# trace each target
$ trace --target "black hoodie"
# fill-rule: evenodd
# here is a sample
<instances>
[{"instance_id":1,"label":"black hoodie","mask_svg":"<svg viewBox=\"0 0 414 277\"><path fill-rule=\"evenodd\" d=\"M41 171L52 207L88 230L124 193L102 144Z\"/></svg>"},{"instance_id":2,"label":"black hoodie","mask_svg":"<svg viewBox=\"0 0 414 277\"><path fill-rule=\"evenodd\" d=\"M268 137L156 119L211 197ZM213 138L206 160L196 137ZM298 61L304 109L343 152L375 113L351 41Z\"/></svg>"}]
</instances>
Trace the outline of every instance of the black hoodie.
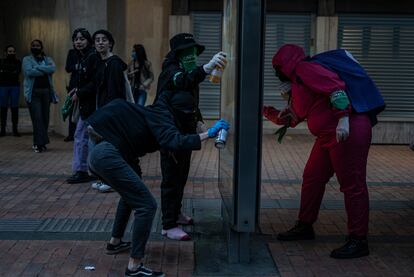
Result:
<instances>
[{"instance_id":1,"label":"black hoodie","mask_svg":"<svg viewBox=\"0 0 414 277\"><path fill-rule=\"evenodd\" d=\"M74 88L78 89L76 93L79 99L79 109L80 115L83 120L87 119L96 109L96 89L93 83L97 65L100 59L94 48L90 47L84 50L85 55L81 55L80 52L74 49L69 50L65 68L67 72L71 74L69 85L69 91Z\"/></svg>"},{"instance_id":2,"label":"black hoodie","mask_svg":"<svg viewBox=\"0 0 414 277\"><path fill-rule=\"evenodd\" d=\"M171 92L164 92L153 105L145 107L117 99L102 108L97 110L87 121L102 138L111 143L118 149L126 161L131 163L138 158L143 156L147 153L153 152L159 150L161 146L163 149L179 151L186 150L199 150L201 147L201 141L199 135L193 134L187 135L183 134L177 129L175 119L168 101L171 96Z\"/></svg>"},{"instance_id":3,"label":"black hoodie","mask_svg":"<svg viewBox=\"0 0 414 277\"><path fill-rule=\"evenodd\" d=\"M190 72L186 72L180 64L180 62L175 51L170 51L166 56L163 63L162 67L162 71L158 78L157 93L156 97L155 102L161 93L165 91L185 91L191 93L194 98L194 109L196 112L196 121L203 121L201 113L199 109L199 85L205 78L207 74L203 70L202 66L199 66ZM196 122L189 123L187 122L181 122L183 126L188 125L196 126ZM195 126L194 129L192 132L195 132Z\"/></svg>"},{"instance_id":4,"label":"black hoodie","mask_svg":"<svg viewBox=\"0 0 414 277\"><path fill-rule=\"evenodd\" d=\"M125 84L126 80L123 72L127 69L127 65L122 59L115 55L114 55L104 60L102 60L98 63L96 75L97 95L97 107L99 108L105 105L115 99L119 98L126 99L126 91Z\"/></svg>"}]
</instances>

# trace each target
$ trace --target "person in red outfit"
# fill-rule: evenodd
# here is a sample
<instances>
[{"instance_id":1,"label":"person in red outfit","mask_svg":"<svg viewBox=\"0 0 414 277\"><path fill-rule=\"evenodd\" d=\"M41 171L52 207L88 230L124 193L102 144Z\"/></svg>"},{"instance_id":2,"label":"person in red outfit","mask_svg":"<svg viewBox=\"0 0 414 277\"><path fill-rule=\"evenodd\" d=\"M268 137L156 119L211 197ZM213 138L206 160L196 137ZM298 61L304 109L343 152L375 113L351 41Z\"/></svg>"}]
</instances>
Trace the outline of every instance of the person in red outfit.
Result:
<instances>
[{"instance_id":1,"label":"person in red outfit","mask_svg":"<svg viewBox=\"0 0 414 277\"><path fill-rule=\"evenodd\" d=\"M315 237L312 225L317 219L326 184L335 173L340 186L340 191L344 194L348 223L348 233L347 242L341 247L332 251L331 258L355 258L369 255L367 239L369 210L369 199L366 181L366 173L367 159L371 141L371 123L369 117L365 114L354 113L346 93L346 86L336 73L325 68L317 62L306 61L304 50L297 45L287 44L279 49L273 58L272 63L277 76L283 82L290 82L289 103L287 108L281 112L272 107L264 107L264 116L276 124L294 127L300 122L306 119L310 132L316 137L315 142L303 174L300 209L296 225L288 231L278 234L278 239L286 241L311 239Z\"/></svg>"}]
</instances>

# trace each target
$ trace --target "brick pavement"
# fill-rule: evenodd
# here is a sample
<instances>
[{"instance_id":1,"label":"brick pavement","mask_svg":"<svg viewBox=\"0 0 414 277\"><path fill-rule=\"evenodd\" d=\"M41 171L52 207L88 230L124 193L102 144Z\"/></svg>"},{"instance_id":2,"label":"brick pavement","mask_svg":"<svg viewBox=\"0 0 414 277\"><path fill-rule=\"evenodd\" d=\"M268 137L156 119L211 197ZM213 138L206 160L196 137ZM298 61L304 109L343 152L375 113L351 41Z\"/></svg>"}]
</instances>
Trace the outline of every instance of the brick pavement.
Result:
<instances>
[{"instance_id":1,"label":"brick pavement","mask_svg":"<svg viewBox=\"0 0 414 277\"><path fill-rule=\"evenodd\" d=\"M354 261L336 261L327 257L331 249L341 244L345 230L346 218L342 208L334 208L337 204L342 202L342 195L339 191L337 182L333 180L328 184L324 199L335 204L333 208L322 209L315 227L318 237L314 242L282 243L275 240L275 234L291 226L296 217L300 191L301 174L312 145L311 137L295 135L287 136L283 144L277 144L273 136L264 136L262 200L267 206L261 210L261 230L282 276L414 276L414 180L414 153L405 146L374 145L371 149L368 165L368 181L371 200L378 201L371 212L370 225L372 256ZM98 194L86 184L69 185L65 183L71 168L71 143L64 143L61 137L53 136L48 152L38 154L31 152L31 136L16 138L8 136L0 139L0 220L61 218L74 219L112 219L118 196L114 193ZM103 254L104 241L77 240L2 240L0 244L0 276L121 276L127 260L127 255L107 256ZM185 198L192 199L215 200L219 198L217 183L217 152L211 143L207 143L206 147L194 154L189 183L185 191ZM153 264L168 272L168 276L191 276L194 268L194 243L179 243L157 239L150 242L147 259ZM155 196L159 198L159 155L155 153L142 158L144 179ZM96 265L96 272L87 272L82 268L87 262ZM292 204L276 208L272 206L277 200Z\"/></svg>"}]
</instances>

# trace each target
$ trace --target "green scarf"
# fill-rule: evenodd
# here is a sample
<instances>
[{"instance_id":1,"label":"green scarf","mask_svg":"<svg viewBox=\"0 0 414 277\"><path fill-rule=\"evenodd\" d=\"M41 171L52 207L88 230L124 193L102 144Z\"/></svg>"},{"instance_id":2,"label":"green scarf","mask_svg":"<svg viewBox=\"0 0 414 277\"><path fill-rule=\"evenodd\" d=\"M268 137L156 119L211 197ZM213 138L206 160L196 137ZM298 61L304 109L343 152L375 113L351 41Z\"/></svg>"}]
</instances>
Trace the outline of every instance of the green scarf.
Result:
<instances>
[{"instance_id":1,"label":"green scarf","mask_svg":"<svg viewBox=\"0 0 414 277\"><path fill-rule=\"evenodd\" d=\"M197 57L196 52L197 54L197 50L196 47L190 47L179 52L178 56L181 62L183 67L184 67L185 71L190 72L195 69L197 65L196 63Z\"/></svg>"}]
</instances>

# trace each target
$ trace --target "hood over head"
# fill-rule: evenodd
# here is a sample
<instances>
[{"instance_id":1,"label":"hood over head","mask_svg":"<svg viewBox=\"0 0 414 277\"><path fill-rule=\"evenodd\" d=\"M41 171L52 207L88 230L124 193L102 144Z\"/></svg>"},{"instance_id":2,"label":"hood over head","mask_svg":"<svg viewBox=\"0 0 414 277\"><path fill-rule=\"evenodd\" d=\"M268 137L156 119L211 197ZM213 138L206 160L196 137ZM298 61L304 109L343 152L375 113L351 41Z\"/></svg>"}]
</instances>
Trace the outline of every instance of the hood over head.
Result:
<instances>
[{"instance_id":1,"label":"hood over head","mask_svg":"<svg viewBox=\"0 0 414 277\"><path fill-rule=\"evenodd\" d=\"M298 63L306 57L303 48L297 45L291 44L286 44L279 48L279 49L273 57L272 64L273 68L280 70L284 74L291 80L295 79L294 78L294 71Z\"/></svg>"}]
</instances>

